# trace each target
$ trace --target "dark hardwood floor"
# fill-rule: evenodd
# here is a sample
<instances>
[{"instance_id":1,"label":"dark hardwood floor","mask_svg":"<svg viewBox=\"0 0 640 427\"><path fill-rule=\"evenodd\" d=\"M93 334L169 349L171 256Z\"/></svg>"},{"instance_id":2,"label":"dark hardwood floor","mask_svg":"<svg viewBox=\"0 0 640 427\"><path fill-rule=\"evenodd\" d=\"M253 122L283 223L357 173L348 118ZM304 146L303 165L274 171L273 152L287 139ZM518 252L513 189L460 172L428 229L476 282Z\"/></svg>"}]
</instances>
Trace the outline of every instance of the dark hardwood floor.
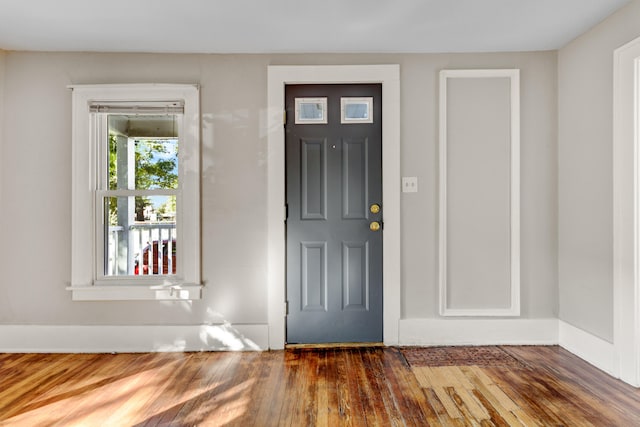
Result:
<instances>
[{"instance_id":1,"label":"dark hardwood floor","mask_svg":"<svg viewBox=\"0 0 640 427\"><path fill-rule=\"evenodd\" d=\"M514 363L503 363L490 357L475 361L471 348L467 360L460 349L438 349L440 358L453 363L435 363L427 352L414 360L405 349L376 347L366 348L295 349L257 353L52 354L0 354L0 425L13 426L158 426L339 426L343 425L362 426L640 426L640 391L610 377L558 347L481 347L502 352Z\"/></svg>"}]
</instances>

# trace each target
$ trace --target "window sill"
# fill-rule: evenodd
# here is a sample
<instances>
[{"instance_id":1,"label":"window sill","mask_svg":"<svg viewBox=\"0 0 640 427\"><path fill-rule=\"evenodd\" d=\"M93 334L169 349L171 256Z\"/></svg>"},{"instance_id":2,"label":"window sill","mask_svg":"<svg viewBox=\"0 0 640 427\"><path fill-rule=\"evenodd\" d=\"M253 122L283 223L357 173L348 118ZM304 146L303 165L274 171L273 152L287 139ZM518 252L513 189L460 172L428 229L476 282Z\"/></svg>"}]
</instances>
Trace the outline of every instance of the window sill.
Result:
<instances>
[{"instance_id":1,"label":"window sill","mask_svg":"<svg viewBox=\"0 0 640 427\"><path fill-rule=\"evenodd\" d=\"M138 301L142 300L167 301L177 301L199 300L202 296L202 285L198 284L172 284L170 285L140 285L136 286L118 285L73 286L68 286L65 290L72 291L72 301L121 301L125 300Z\"/></svg>"}]
</instances>

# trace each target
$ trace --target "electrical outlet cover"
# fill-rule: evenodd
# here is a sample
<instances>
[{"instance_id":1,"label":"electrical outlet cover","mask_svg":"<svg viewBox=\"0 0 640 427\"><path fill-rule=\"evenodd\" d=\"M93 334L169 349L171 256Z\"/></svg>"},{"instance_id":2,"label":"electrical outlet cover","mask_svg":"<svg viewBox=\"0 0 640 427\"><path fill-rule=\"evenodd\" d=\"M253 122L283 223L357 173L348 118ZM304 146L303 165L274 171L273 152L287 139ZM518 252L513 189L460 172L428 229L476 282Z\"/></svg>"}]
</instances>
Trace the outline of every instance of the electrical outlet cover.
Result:
<instances>
[{"instance_id":1,"label":"electrical outlet cover","mask_svg":"<svg viewBox=\"0 0 640 427\"><path fill-rule=\"evenodd\" d=\"M403 177L402 180L402 191L405 193L413 192L417 192L418 190L418 178L416 177Z\"/></svg>"}]
</instances>

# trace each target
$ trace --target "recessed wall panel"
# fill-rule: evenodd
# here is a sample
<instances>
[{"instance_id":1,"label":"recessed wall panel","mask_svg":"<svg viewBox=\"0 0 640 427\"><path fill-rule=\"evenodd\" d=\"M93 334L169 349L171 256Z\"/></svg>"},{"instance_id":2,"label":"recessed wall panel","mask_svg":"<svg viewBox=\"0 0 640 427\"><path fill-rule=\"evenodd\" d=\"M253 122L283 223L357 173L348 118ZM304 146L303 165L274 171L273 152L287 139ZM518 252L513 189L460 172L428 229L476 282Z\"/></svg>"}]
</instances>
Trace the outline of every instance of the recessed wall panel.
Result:
<instances>
[{"instance_id":1,"label":"recessed wall panel","mask_svg":"<svg viewBox=\"0 0 640 427\"><path fill-rule=\"evenodd\" d=\"M471 69L459 74L449 75L444 81L445 87L441 113L446 120L441 123L444 139L441 145L441 253L441 313L447 315L513 315L519 313L519 205L519 164L515 156L519 151L519 141L514 126L514 90L513 70L485 70L476 74Z\"/></svg>"}]
</instances>

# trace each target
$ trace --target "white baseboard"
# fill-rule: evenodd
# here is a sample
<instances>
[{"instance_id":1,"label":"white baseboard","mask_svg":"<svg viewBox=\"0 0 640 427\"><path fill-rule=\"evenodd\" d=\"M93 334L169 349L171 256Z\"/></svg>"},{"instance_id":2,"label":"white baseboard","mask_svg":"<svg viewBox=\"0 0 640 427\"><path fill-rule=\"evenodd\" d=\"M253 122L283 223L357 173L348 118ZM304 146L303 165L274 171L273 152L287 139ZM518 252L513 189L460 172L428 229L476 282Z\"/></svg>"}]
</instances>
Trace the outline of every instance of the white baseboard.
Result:
<instances>
[{"instance_id":1,"label":"white baseboard","mask_svg":"<svg viewBox=\"0 0 640 427\"><path fill-rule=\"evenodd\" d=\"M400 345L405 346L415 345L420 346L490 345L551 345L558 344L558 319L401 319L399 327Z\"/></svg>"},{"instance_id":2,"label":"white baseboard","mask_svg":"<svg viewBox=\"0 0 640 427\"><path fill-rule=\"evenodd\" d=\"M99 353L124 352L216 351L229 350L237 351L269 349L268 324L238 325L222 324L217 325L137 325L133 326L75 325L0 325L0 352L19 353L31 352L38 353ZM442 345L558 345L616 378L614 345L558 319L401 319L399 326L399 345L437 346Z\"/></svg>"},{"instance_id":3,"label":"white baseboard","mask_svg":"<svg viewBox=\"0 0 640 427\"><path fill-rule=\"evenodd\" d=\"M559 319L559 345L565 349L603 371L617 378L618 376L615 367L615 348L614 344L608 342L585 331L571 325Z\"/></svg>"},{"instance_id":4,"label":"white baseboard","mask_svg":"<svg viewBox=\"0 0 640 427\"><path fill-rule=\"evenodd\" d=\"M87 326L75 325L0 325L0 352L19 353L100 353L123 352L159 352L245 350L268 350L268 328L267 324L242 325L220 324L218 325L152 325L118 326L91 325Z\"/></svg>"}]
</instances>

